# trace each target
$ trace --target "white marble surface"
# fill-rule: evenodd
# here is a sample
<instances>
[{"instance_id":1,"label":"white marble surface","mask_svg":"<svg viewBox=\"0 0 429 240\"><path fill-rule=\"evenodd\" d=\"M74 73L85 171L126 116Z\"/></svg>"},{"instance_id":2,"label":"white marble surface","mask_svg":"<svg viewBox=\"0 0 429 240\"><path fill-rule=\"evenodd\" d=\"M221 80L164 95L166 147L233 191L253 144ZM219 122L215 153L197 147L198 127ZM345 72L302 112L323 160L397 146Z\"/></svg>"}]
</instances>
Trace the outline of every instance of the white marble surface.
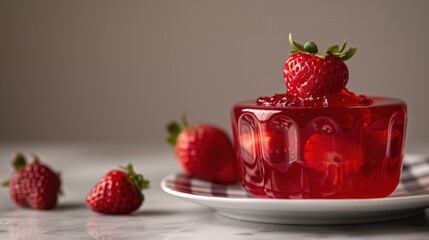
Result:
<instances>
[{"instance_id":1,"label":"white marble surface","mask_svg":"<svg viewBox=\"0 0 429 240\"><path fill-rule=\"evenodd\" d=\"M17 208L9 198L7 189L0 190L0 239L117 239L282 239L317 239L321 238L338 239L429 239L429 210L416 217L397 221L374 224L327 226L307 226L273 225L238 221L221 217L211 210L167 195L160 188L159 183L162 177L172 172L178 171L172 149L167 146L140 146L131 144L12 144L1 143L0 148L0 176L2 180L8 177L11 170L9 163L11 154L17 150L39 154L43 160L62 172L64 194L58 208L52 211L40 211ZM109 216L93 213L86 207L84 199L86 194L103 174L119 165L124 165L129 162L133 163L135 168L151 180L151 189L145 192L146 200L143 207L132 216ZM419 147L411 148L412 152L427 153L426 144Z\"/></svg>"}]
</instances>

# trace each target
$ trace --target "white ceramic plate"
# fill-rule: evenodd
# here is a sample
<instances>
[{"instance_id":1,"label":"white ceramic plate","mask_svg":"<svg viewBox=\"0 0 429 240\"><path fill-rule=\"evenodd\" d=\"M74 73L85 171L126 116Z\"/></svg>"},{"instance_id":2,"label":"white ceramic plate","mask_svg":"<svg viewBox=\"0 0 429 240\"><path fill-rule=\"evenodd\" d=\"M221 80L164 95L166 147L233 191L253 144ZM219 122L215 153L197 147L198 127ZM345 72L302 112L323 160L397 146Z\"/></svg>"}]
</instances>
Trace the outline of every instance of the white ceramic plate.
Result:
<instances>
[{"instance_id":1,"label":"white ceramic plate","mask_svg":"<svg viewBox=\"0 0 429 240\"><path fill-rule=\"evenodd\" d=\"M355 199L339 200L317 199L264 199L254 198L250 196L238 185L229 186L221 185L187 177L180 174L172 174L163 178L161 185L162 189L167 193L188 201L214 209L221 215L227 217L240 220L269 223L288 224L322 225L339 224L366 223L398 219L412 216L420 213L429 206L429 194L422 192L414 194L404 190L402 183L392 195L386 198L372 199Z\"/></svg>"}]
</instances>

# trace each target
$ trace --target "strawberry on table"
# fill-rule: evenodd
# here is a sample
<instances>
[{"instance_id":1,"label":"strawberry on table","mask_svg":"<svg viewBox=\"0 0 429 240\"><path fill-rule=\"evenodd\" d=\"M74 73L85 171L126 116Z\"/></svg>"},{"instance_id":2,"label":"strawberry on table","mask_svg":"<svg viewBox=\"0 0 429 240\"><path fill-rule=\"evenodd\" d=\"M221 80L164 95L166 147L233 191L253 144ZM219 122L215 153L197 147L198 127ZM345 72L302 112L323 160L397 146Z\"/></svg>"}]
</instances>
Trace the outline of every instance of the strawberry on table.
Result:
<instances>
[{"instance_id":1,"label":"strawberry on table","mask_svg":"<svg viewBox=\"0 0 429 240\"><path fill-rule=\"evenodd\" d=\"M335 45L327 49L326 53L319 53L317 46L314 42L307 42L303 45L296 42L292 39L291 33L289 36L289 42L292 48L291 55L286 61L284 65L284 77L287 87L288 94L303 99L313 99L331 94L337 93L344 89L349 79L349 71L344 61L348 60L356 53L357 49L352 47L344 52L346 45L346 40L341 47Z\"/></svg>"},{"instance_id":2,"label":"strawberry on table","mask_svg":"<svg viewBox=\"0 0 429 240\"><path fill-rule=\"evenodd\" d=\"M133 166L130 164L127 166L120 170L113 170L106 174L89 193L86 198L86 202L90 209L96 212L107 214L128 214L138 209L142 204L144 200L144 196L141 190L149 188L149 181L145 179L142 175L134 172Z\"/></svg>"},{"instance_id":3,"label":"strawberry on table","mask_svg":"<svg viewBox=\"0 0 429 240\"><path fill-rule=\"evenodd\" d=\"M175 147L177 159L183 171L190 177L194 177L222 184L230 184L235 183L238 179L238 169L232 142L224 131L215 126L207 124L200 124L189 128L186 119L183 119L182 124L175 122L170 123L167 128L170 134L167 141Z\"/></svg>"},{"instance_id":4,"label":"strawberry on table","mask_svg":"<svg viewBox=\"0 0 429 240\"><path fill-rule=\"evenodd\" d=\"M54 172L49 166L41 163L38 157L34 156L34 162L28 165L25 156L21 153L15 153L13 161L13 165L15 172L11 175L10 180L3 183L3 186L8 186L11 197L16 204L23 207L29 207L35 209L53 209L57 204L57 198L60 193L61 181L58 173Z\"/></svg>"}]
</instances>

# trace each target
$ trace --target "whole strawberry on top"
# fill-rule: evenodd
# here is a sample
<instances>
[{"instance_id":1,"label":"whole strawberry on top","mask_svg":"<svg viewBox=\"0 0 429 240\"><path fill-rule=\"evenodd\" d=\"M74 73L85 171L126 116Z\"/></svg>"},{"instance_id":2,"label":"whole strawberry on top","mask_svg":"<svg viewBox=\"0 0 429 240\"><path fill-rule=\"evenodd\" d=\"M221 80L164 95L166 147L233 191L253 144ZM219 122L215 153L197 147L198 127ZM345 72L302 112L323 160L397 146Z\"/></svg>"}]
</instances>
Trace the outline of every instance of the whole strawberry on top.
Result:
<instances>
[{"instance_id":1,"label":"whole strawberry on top","mask_svg":"<svg viewBox=\"0 0 429 240\"><path fill-rule=\"evenodd\" d=\"M202 179L222 184L230 184L235 183L238 179L238 170L234 151L232 143L230 139L224 131L215 126L207 124L200 124L190 127L184 116L181 124L174 122L170 123L167 128L170 134L167 141L175 147L177 159L182 169L188 176Z\"/></svg>"},{"instance_id":2,"label":"whole strawberry on top","mask_svg":"<svg viewBox=\"0 0 429 240\"><path fill-rule=\"evenodd\" d=\"M120 170L113 170L106 174L89 193L86 198L86 202L90 209L96 212L107 214L128 214L138 209L142 204L144 200L144 196L141 190L149 188L149 181L140 174L134 172L133 166L130 164L126 167L124 167Z\"/></svg>"},{"instance_id":3,"label":"whole strawberry on top","mask_svg":"<svg viewBox=\"0 0 429 240\"><path fill-rule=\"evenodd\" d=\"M15 153L13 160L13 165L15 172L11 175L10 180L3 183L3 186L8 186L11 197L16 204L23 207L29 207L35 209L51 209L55 207L57 203L57 198L60 193L61 181L58 173L55 173L51 168L46 165L41 163L39 159L34 155L34 162L28 165L25 156L21 153Z\"/></svg>"},{"instance_id":4,"label":"whole strawberry on top","mask_svg":"<svg viewBox=\"0 0 429 240\"><path fill-rule=\"evenodd\" d=\"M341 46L335 45L331 46L324 52L320 52L316 44L310 41L303 45L294 41L291 34L289 36L289 43L292 49L291 54L284 64L284 78L287 88L287 93L277 94L271 97L260 97L257 101L258 105L273 106L296 107L326 107L331 106L335 107L354 106L358 105L365 106L370 104L372 100L362 95L358 96L346 88L349 78L349 72L345 61L350 59L357 52L357 48L351 47L346 51L347 40L345 40Z\"/></svg>"},{"instance_id":5,"label":"whole strawberry on top","mask_svg":"<svg viewBox=\"0 0 429 240\"><path fill-rule=\"evenodd\" d=\"M323 53L319 53L317 45L313 42L307 42L303 45L293 41L291 33L289 36L289 42L292 48L291 55L286 61L284 67L284 76L288 91L288 93L296 96L302 99L311 98L337 93L344 89L349 79L349 71L344 61L348 60L356 53L357 49L353 47L344 52L347 41L344 41L341 47L337 45L330 47Z\"/></svg>"}]
</instances>

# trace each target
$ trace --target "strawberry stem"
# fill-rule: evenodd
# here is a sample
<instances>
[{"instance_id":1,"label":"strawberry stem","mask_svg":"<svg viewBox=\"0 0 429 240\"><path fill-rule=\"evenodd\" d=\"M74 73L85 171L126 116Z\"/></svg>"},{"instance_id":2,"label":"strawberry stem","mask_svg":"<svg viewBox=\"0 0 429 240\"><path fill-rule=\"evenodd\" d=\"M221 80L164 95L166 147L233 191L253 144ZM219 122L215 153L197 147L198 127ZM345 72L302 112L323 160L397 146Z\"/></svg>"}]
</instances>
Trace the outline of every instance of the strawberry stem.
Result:
<instances>
[{"instance_id":1,"label":"strawberry stem","mask_svg":"<svg viewBox=\"0 0 429 240\"><path fill-rule=\"evenodd\" d=\"M15 170L18 170L26 166L27 162L25 157L22 153L18 152L14 154L12 162L12 165Z\"/></svg>"},{"instance_id":2,"label":"strawberry stem","mask_svg":"<svg viewBox=\"0 0 429 240\"><path fill-rule=\"evenodd\" d=\"M185 128L188 128L189 124L188 125L188 120L185 112L182 112L181 117L182 122L182 126Z\"/></svg>"}]
</instances>

